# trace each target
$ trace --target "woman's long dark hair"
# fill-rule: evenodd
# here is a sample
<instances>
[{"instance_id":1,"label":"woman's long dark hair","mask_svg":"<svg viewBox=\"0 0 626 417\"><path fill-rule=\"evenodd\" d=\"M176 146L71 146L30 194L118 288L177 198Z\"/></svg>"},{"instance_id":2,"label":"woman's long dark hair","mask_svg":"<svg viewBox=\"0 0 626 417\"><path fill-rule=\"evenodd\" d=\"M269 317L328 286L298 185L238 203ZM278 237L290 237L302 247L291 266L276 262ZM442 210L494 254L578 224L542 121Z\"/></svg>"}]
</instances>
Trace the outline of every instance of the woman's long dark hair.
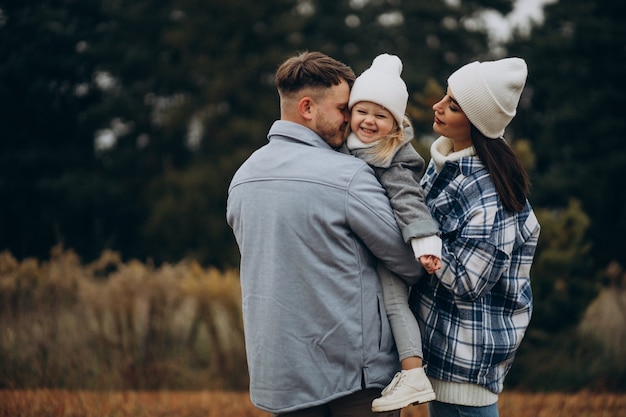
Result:
<instances>
[{"instance_id":1,"label":"woman's long dark hair","mask_svg":"<svg viewBox=\"0 0 626 417\"><path fill-rule=\"evenodd\" d=\"M486 167L491 176L498 193L506 210L514 212L522 211L526 205L526 201L530 186L527 173L519 158L508 144L502 139L492 139L485 136L477 129L472 124L471 129L471 138L477 154L480 159Z\"/></svg>"}]
</instances>

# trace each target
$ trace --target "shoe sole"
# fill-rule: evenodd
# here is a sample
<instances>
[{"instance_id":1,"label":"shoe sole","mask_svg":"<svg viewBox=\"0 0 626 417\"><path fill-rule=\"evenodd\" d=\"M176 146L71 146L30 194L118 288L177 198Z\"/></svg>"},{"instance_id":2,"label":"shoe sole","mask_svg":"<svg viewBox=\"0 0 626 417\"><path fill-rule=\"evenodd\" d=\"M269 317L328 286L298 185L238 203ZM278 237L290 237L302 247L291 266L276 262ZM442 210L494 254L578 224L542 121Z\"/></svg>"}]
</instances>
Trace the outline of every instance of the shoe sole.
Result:
<instances>
[{"instance_id":1,"label":"shoe sole","mask_svg":"<svg viewBox=\"0 0 626 417\"><path fill-rule=\"evenodd\" d=\"M417 397L413 397L409 400L398 401L394 403L376 406L372 405L372 412L383 412L396 410L404 408L410 405L416 405L421 404L435 400L436 398L434 391L430 391L422 394Z\"/></svg>"}]
</instances>

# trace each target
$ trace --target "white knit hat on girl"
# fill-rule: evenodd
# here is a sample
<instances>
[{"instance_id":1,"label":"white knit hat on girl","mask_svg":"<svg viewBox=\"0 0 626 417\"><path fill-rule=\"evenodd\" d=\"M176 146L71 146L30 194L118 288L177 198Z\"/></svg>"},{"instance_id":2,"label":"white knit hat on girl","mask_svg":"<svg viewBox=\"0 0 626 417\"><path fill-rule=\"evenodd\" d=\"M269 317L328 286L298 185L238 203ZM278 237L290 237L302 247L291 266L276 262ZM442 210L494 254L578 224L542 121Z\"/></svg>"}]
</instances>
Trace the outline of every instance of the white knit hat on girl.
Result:
<instances>
[{"instance_id":1,"label":"white knit hat on girl","mask_svg":"<svg viewBox=\"0 0 626 417\"><path fill-rule=\"evenodd\" d=\"M408 93L406 85L400 76L403 68L402 62L398 56L386 54L381 54L374 59L370 67L357 77L352 87L349 102L350 109L357 103L363 101L369 101L380 105L386 108L393 116L401 127L408 100Z\"/></svg>"},{"instance_id":2,"label":"white knit hat on girl","mask_svg":"<svg viewBox=\"0 0 626 417\"><path fill-rule=\"evenodd\" d=\"M503 136L506 127L515 116L518 103L527 78L527 67L524 60L520 58L505 58L495 61L481 62L475 61L460 68L449 77L448 84L452 94L465 114L473 125L488 138L498 138Z\"/></svg>"}]
</instances>

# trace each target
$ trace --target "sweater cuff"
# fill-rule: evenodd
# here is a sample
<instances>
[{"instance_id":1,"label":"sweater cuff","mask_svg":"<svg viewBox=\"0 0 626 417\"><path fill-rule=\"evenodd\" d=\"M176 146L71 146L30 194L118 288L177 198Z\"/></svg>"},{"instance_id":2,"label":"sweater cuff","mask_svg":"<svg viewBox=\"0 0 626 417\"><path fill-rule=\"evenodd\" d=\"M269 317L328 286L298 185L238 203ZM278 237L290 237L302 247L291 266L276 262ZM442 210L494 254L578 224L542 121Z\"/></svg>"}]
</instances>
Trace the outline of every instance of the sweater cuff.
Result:
<instances>
[{"instance_id":1,"label":"sweater cuff","mask_svg":"<svg viewBox=\"0 0 626 417\"><path fill-rule=\"evenodd\" d=\"M426 255L432 255L440 259L442 255L442 241L440 237L436 235L432 235L426 237L418 238L414 238L410 240L411 245L415 258L419 260L419 257Z\"/></svg>"},{"instance_id":2,"label":"sweater cuff","mask_svg":"<svg viewBox=\"0 0 626 417\"><path fill-rule=\"evenodd\" d=\"M446 403L477 407L481 407L491 405L498 401L498 395L482 386L474 384L453 382L431 379L431 383L435 392L437 401Z\"/></svg>"}]
</instances>

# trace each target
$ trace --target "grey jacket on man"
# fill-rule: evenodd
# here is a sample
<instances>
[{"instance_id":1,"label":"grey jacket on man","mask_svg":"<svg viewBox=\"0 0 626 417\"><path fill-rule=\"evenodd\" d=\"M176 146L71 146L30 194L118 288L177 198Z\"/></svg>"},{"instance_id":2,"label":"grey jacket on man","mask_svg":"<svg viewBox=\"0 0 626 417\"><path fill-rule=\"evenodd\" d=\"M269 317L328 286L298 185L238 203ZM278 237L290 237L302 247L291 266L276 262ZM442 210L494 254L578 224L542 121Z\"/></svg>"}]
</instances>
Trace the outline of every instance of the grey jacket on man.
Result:
<instances>
[{"instance_id":1,"label":"grey jacket on man","mask_svg":"<svg viewBox=\"0 0 626 417\"><path fill-rule=\"evenodd\" d=\"M260 409L278 414L319 405L366 388L387 386L400 364L382 301L381 287L376 272L377 258L389 269L409 281L415 282L422 270L401 235L385 192L369 166L358 158L335 151L314 132L299 124L277 120L268 133L269 143L255 152L237 171L229 188L227 219L234 232L241 254L242 303L251 400Z\"/></svg>"}]
</instances>

